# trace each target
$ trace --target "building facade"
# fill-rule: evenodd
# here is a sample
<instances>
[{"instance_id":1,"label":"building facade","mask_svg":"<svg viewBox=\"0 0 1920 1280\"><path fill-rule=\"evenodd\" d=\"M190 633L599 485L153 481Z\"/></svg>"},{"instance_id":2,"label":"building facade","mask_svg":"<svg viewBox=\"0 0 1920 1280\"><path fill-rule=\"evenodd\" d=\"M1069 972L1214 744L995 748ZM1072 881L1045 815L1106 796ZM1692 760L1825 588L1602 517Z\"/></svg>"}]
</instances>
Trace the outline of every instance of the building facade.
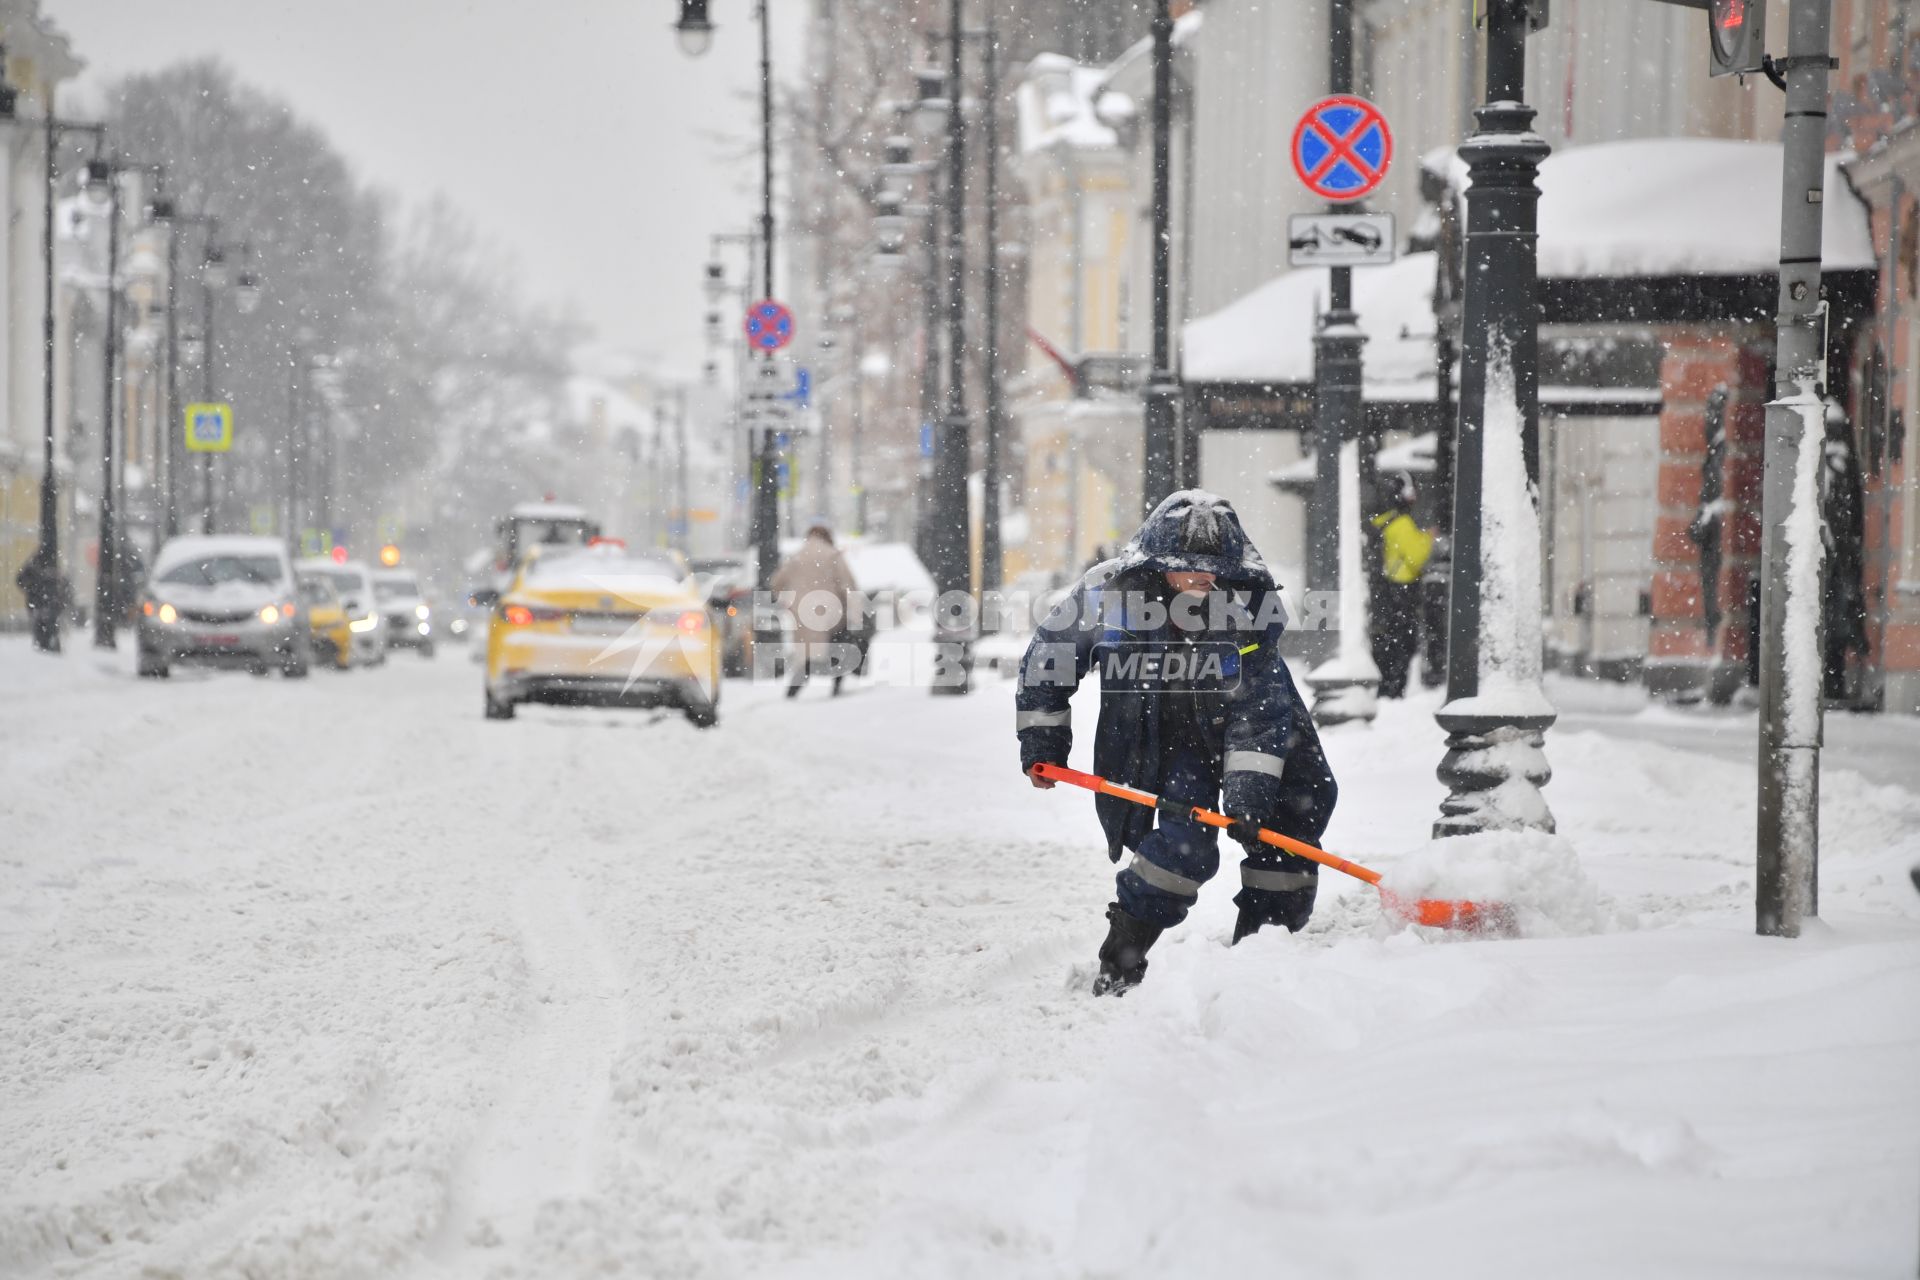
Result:
<instances>
[{"instance_id":1,"label":"building facade","mask_svg":"<svg viewBox=\"0 0 1920 1280\"><path fill-rule=\"evenodd\" d=\"M41 13L38 0L0 0L0 46L4 46L4 84L14 92L11 118L0 119L0 206L6 213L4 232L0 232L0 407L0 630L24 629L28 619L15 577L39 543L40 488L43 471L45 348L43 322L45 279L43 256L45 182L44 121L58 87L81 69L66 39ZM56 471L70 475L71 467L62 467L65 439L56 439ZM62 484L62 505L70 505L69 486ZM62 563L70 563L70 548L62 548Z\"/></svg>"}]
</instances>

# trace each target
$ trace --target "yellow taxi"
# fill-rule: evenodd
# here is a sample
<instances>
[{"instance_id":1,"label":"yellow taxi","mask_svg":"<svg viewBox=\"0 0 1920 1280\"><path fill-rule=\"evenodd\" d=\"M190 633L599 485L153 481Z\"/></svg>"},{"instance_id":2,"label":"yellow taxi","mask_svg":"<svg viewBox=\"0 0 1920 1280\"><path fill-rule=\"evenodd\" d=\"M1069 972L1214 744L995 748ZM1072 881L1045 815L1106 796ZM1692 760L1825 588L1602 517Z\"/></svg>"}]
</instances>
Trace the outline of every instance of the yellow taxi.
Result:
<instances>
[{"instance_id":1,"label":"yellow taxi","mask_svg":"<svg viewBox=\"0 0 1920 1280\"><path fill-rule=\"evenodd\" d=\"M633 551L614 539L596 539L585 546L539 545L524 556L505 590L492 602L486 649L485 714L489 719L512 719L519 703L610 706L678 706L696 726L716 724L721 686L722 638L706 602L679 558L668 552Z\"/></svg>"},{"instance_id":2,"label":"yellow taxi","mask_svg":"<svg viewBox=\"0 0 1920 1280\"><path fill-rule=\"evenodd\" d=\"M301 572L297 574L300 598L306 609L310 648L314 660L327 662L340 669L351 668L353 655L353 636L348 613L330 579L320 574Z\"/></svg>"}]
</instances>

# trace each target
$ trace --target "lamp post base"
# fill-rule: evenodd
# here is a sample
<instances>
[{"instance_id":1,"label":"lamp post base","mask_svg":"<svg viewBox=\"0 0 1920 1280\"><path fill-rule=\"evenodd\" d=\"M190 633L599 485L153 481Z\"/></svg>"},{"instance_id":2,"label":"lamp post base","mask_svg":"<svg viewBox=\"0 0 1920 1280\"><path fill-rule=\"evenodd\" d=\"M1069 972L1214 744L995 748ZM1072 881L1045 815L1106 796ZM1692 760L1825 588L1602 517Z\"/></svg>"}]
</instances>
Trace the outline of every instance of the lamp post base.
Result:
<instances>
[{"instance_id":1,"label":"lamp post base","mask_svg":"<svg viewBox=\"0 0 1920 1280\"><path fill-rule=\"evenodd\" d=\"M1434 839L1493 831L1533 830L1551 834L1557 827L1541 790L1551 777L1551 769L1544 751L1544 732L1552 720L1490 725L1443 715L1437 718L1449 731L1446 752L1436 774L1449 790L1432 830Z\"/></svg>"}]
</instances>

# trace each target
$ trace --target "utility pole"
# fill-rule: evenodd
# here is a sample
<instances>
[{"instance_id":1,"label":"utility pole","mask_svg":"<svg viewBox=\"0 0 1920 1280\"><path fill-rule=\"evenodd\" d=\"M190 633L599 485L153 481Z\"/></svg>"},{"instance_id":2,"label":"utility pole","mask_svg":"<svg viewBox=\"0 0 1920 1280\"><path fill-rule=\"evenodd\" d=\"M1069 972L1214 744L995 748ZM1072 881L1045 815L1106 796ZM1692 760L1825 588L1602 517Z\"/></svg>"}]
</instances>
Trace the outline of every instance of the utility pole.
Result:
<instances>
[{"instance_id":1,"label":"utility pole","mask_svg":"<svg viewBox=\"0 0 1920 1280\"><path fill-rule=\"evenodd\" d=\"M1150 514L1175 487L1179 385L1171 364L1171 151L1172 37L1174 25L1169 0L1156 0L1151 28L1153 57L1152 224L1152 367L1144 394L1143 515ZM1333 0L1337 6L1349 0Z\"/></svg>"},{"instance_id":2,"label":"utility pole","mask_svg":"<svg viewBox=\"0 0 1920 1280\"><path fill-rule=\"evenodd\" d=\"M933 481L932 572L940 599L935 609L935 663L932 691L937 695L969 693L971 626L960 612L963 598L971 599L971 524L967 485L970 457L970 428L965 399L966 372L964 214L966 191L963 96L963 0L950 0L946 116L948 177L946 194L945 256L948 377L946 411L937 435Z\"/></svg>"},{"instance_id":3,"label":"utility pole","mask_svg":"<svg viewBox=\"0 0 1920 1280\"><path fill-rule=\"evenodd\" d=\"M1001 587L1004 574L1001 493L1003 470L1004 399L1000 358L998 173L1001 162L999 131L1000 63L997 35L990 7L983 33L983 116L985 160L985 255L983 322L986 338L985 419L986 434L984 462L981 589L985 592Z\"/></svg>"},{"instance_id":4,"label":"utility pole","mask_svg":"<svg viewBox=\"0 0 1920 1280\"><path fill-rule=\"evenodd\" d=\"M1380 675L1370 651L1366 569L1363 561L1359 450L1364 429L1362 390L1362 350L1365 339L1352 306L1352 267L1330 267L1330 305L1315 333L1315 482L1308 575L1311 589L1338 591L1338 646L1332 657L1309 672L1307 682L1315 694L1313 716L1320 725L1375 719ZM1329 94L1352 94L1354 53L1353 0L1329 0ZM1334 201L1328 208L1335 213L1351 211L1351 205Z\"/></svg>"},{"instance_id":5,"label":"utility pole","mask_svg":"<svg viewBox=\"0 0 1920 1280\"><path fill-rule=\"evenodd\" d=\"M1493 830L1554 830L1553 818L1539 789L1550 777L1542 739L1556 715L1541 686L1540 581L1537 487L1539 465L1537 370L1537 169L1550 148L1530 127L1536 112L1524 102L1527 31L1545 26L1545 0L1486 0L1486 104L1477 110L1478 129L1459 149L1469 168L1458 434L1452 524L1452 576L1449 615L1448 700L1435 717L1449 736L1438 776L1450 789L1433 829L1435 838Z\"/></svg>"},{"instance_id":6,"label":"utility pole","mask_svg":"<svg viewBox=\"0 0 1920 1280\"><path fill-rule=\"evenodd\" d=\"M1767 407L1764 453L1760 700L1760 758L1756 872L1756 927L1760 935L1797 937L1805 916L1817 915L1819 765L1823 731L1821 590L1823 547L1819 532L1818 477L1823 457L1826 307L1821 290L1830 0L1790 0L1788 57L1771 65L1785 80L1780 270L1776 325L1775 398Z\"/></svg>"},{"instance_id":7,"label":"utility pole","mask_svg":"<svg viewBox=\"0 0 1920 1280\"><path fill-rule=\"evenodd\" d=\"M762 258L762 297L772 298L775 287L775 260L773 96L770 25L767 0L758 0L755 13L759 24L760 58L762 181L760 227ZM761 592L769 591L778 565L778 479L776 434L771 421L757 423L757 458L754 470L753 532L757 563L757 586ZM768 627L755 641L776 649L780 643L778 629ZM762 356L761 378L770 384L774 356L769 351Z\"/></svg>"},{"instance_id":8,"label":"utility pole","mask_svg":"<svg viewBox=\"0 0 1920 1280\"><path fill-rule=\"evenodd\" d=\"M104 180L108 204L107 225L108 255L105 281L102 404L101 492L98 533L93 640L95 648L114 650L121 601L120 536L118 517L117 424L118 374L118 287L120 198L118 166L109 158L90 163L90 185Z\"/></svg>"}]
</instances>

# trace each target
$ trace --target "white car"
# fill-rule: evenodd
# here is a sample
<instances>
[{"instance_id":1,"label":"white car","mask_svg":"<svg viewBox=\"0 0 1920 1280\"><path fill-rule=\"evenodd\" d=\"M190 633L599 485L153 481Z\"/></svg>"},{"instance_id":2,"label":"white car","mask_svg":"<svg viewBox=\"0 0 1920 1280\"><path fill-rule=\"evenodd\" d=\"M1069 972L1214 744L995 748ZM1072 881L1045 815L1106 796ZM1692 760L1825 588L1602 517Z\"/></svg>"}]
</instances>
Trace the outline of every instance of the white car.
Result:
<instances>
[{"instance_id":1,"label":"white car","mask_svg":"<svg viewBox=\"0 0 1920 1280\"><path fill-rule=\"evenodd\" d=\"M298 564L298 571L326 577L332 582L348 615L353 649L353 662L357 665L378 665L386 659L385 641L372 571L363 561L337 562L327 557L302 559Z\"/></svg>"},{"instance_id":2,"label":"white car","mask_svg":"<svg viewBox=\"0 0 1920 1280\"><path fill-rule=\"evenodd\" d=\"M435 637L431 609L423 597L417 578L410 570L396 568L373 570L376 610L382 618L385 643L388 648L408 647L417 650L423 657L432 658L435 653Z\"/></svg>"},{"instance_id":3,"label":"white car","mask_svg":"<svg viewBox=\"0 0 1920 1280\"><path fill-rule=\"evenodd\" d=\"M137 624L139 676L165 678L175 664L240 665L262 674L274 666L291 679L308 676L308 636L292 565L283 541L267 537L185 535L169 540L159 551L147 583Z\"/></svg>"}]
</instances>

